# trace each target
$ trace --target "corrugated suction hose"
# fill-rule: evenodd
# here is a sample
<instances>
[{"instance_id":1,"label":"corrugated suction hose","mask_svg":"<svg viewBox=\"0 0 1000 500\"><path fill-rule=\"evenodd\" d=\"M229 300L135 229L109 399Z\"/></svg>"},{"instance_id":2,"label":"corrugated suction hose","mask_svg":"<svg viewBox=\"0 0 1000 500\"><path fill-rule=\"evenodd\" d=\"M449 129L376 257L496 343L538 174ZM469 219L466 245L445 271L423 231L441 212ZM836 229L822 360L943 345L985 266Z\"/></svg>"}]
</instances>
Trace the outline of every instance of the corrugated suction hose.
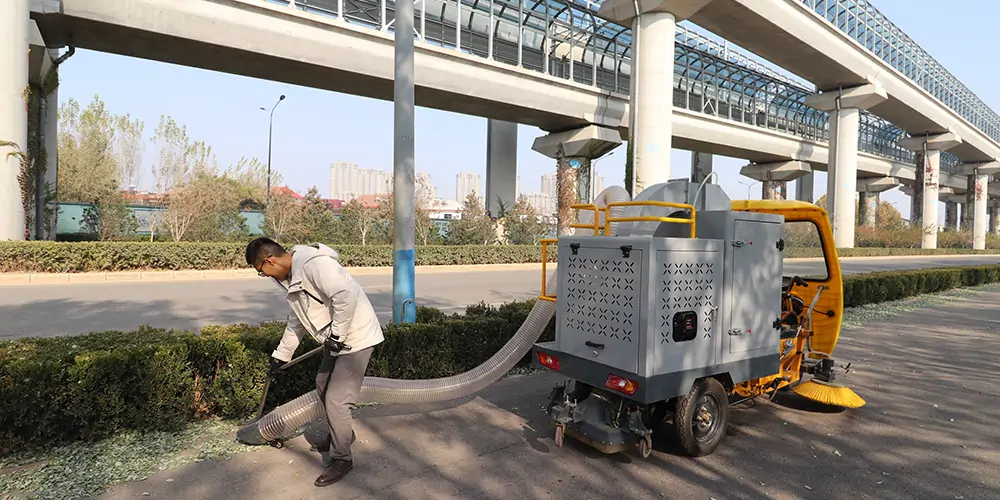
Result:
<instances>
[{"instance_id":1,"label":"corrugated suction hose","mask_svg":"<svg viewBox=\"0 0 1000 500\"><path fill-rule=\"evenodd\" d=\"M524 322L513 337L495 354L485 362L470 370L456 375L434 379L410 380L364 377L360 401L390 404L424 403L445 401L467 397L485 388L503 377L531 348L545 329L555 312L556 303L539 300L535 304ZM276 408L256 422L245 426L238 431L237 440L247 444L263 444L274 441L295 431L311 421L326 418L323 406L314 390ZM594 200L594 204L605 208L609 202L630 201L629 193L619 186L612 186L601 192ZM547 277L546 290L557 290L558 274L556 270ZM590 211L579 211L579 223L591 224L595 215ZM626 207L612 207L612 217L620 217ZM593 233L588 229L576 229L574 235L588 235ZM617 223L610 223L610 235L617 234ZM598 223L605 223L603 213Z\"/></svg>"}]
</instances>

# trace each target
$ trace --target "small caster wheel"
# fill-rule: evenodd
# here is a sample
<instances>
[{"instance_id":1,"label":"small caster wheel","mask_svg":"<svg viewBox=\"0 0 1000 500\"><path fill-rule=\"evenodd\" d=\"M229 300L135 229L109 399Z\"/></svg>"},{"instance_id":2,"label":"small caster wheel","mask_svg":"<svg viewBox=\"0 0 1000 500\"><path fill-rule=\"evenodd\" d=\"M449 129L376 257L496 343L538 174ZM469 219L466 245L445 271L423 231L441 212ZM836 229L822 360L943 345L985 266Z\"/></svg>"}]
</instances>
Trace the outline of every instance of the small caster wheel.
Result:
<instances>
[{"instance_id":1,"label":"small caster wheel","mask_svg":"<svg viewBox=\"0 0 1000 500\"><path fill-rule=\"evenodd\" d=\"M560 425L555 428L554 442L556 447L562 447L564 442L564 433L565 425Z\"/></svg>"},{"instance_id":2,"label":"small caster wheel","mask_svg":"<svg viewBox=\"0 0 1000 500\"><path fill-rule=\"evenodd\" d=\"M271 446L275 448L279 449L283 448L283 441L274 441L267 443Z\"/></svg>"},{"instance_id":3,"label":"small caster wheel","mask_svg":"<svg viewBox=\"0 0 1000 500\"><path fill-rule=\"evenodd\" d=\"M641 438L638 444L638 447L641 457L645 459L651 455L652 449L652 443L651 436L648 435L642 438Z\"/></svg>"}]
</instances>

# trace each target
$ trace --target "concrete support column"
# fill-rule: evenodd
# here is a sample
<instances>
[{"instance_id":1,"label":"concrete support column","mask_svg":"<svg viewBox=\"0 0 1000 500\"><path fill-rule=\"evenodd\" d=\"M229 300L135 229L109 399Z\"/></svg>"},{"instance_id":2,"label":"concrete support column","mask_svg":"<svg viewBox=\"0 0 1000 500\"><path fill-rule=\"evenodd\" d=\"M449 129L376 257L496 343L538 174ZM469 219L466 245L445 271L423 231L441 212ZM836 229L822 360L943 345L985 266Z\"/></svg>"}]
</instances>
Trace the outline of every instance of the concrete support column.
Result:
<instances>
[{"instance_id":1,"label":"concrete support column","mask_svg":"<svg viewBox=\"0 0 1000 500\"><path fill-rule=\"evenodd\" d=\"M592 159L601 157L621 144L620 133L614 130L592 125L580 129L550 134L536 138L531 149L557 161L557 214L558 224L557 235L572 234L571 224L575 223L574 210L570 207L589 197L590 191L590 167Z\"/></svg>"},{"instance_id":2,"label":"concrete support column","mask_svg":"<svg viewBox=\"0 0 1000 500\"><path fill-rule=\"evenodd\" d=\"M487 160L485 189L486 193L485 208L491 216L499 217L501 212L501 204L507 211L511 210L516 202L516 193L517 171L516 165L517 151L517 123L489 119L487 126Z\"/></svg>"},{"instance_id":3,"label":"concrete support column","mask_svg":"<svg viewBox=\"0 0 1000 500\"><path fill-rule=\"evenodd\" d=\"M873 228L875 227L875 220L878 208L875 202L875 194L869 192L861 191L859 193L858 204L859 209L858 214L858 226Z\"/></svg>"},{"instance_id":4,"label":"concrete support column","mask_svg":"<svg viewBox=\"0 0 1000 500\"><path fill-rule=\"evenodd\" d=\"M0 5L0 141L12 142L24 153L27 149L27 111L23 93L28 83L29 69L28 65L30 9L28 0L1 0ZM25 240L25 216L18 177L21 170L19 157L7 154L14 149L10 147L0 147L0 240Z\"/></svg>"},{"instance_id":5,"label":"concrete support column","mask_svg":"<svg viewBox=\"0 0 1000 500\"><path fill-rule=\"evenodd\" d=\"M996 205L992 205L989 207L990 219L989 226L989 230L991 233L1000 235L1000 208Z\"/></svg>"},{"instance_id":6,"label":"concrete support column","mask_svg":"<svg viewBox=\"0 0 1000 500\"><path fill-rule=\"evenodd\" d=\"M47 102L43 117L43 145L46 152L47 167L42 181L55 195L58 191L58 102L58 87L48 95ZM45 232L44 239L55 241L57 232L57 203L58 197L46 208L46 213L49 218L49 231Z\"/></svg>"},{"instance_id":7,"label":"concrete support column","mask_svg":"<svg viewBox=\"0 0 1000 500\"><path fill-rule=\"evenodd\" d=\"M966 185L965 202L963 203L962 220L962 230L969 230L972 226L973 221L972 210L975 200L975 194L976 174L966 175Z\"/></svg>"},{"instance_id":8,"label":"concrete support column","mask_svg":"<svg viewBox=\"0 0 1000 500\"><path fill-rule=\"evenodd\" d=\"M810 172L797 179L796 184L796 200L810 203L814 203L814 173Z\"/></svg>"},{"instance_id":9,"label":"concrete support column","mask_svg":"<svg viewBox=\"0 0 1000 500\"><path fill-rule=\"evenodd\" d=\"M857 190L857 172L860 111L887 100L887 93L878 84L872 83L848 89L838 89L810 96L806 100L806 104L817 109L830 112L829 153L828 167L827 206L833 228L835 246L839 248L854 248L856 214L855 194Z\"/></svg>"},{"instance_id":10,"label":"concrete support column","mask_svg":"<svg viewBox=\"0 0 1000 500\"><path fill-rule=\"evenodd\" d=\"M965 231L969 230L969 224L968 224L971 213L969 207L971 206L967 203L967 199L964 194L962 197L962 201L956 202L959 208L960 215L959 218L959 223L958 230Z\"/></svg>"},{"instance_id":11,"label":"concrete support column","mask_svg":"<svg viewBox=\"0 0 1000 500\"><path fill-rule=\"evenodd\" d=\"M900 181L894 177L883 177L881 178L865 178L857 180L857 187L859 194L859 200L858 225L873 228L879 224L878 218L879 198L879 194L890 189L897 187Z\"/></svg>"},{"instance_id":12,"label":"concrete support column","mask_svg":"<svg viewBox=\"0 0 1000 500\"><path fill-rule=\"evenodd\" d=\"M787 182L799 179L812 172L810 165L806 162L796 161L789 161L785 162L765 163L754 163L744 166L739 174L762 182L762 199L787 199Z\"/></svg>"},{"instance_id":13,"label":"concrete support column","mask_svg":"<svg viewBox=\"0 0 1000 500\"><path fill-rule=\"evenodd\" d=\"M691 151L691 174L690 178L692 183L700 183L706 179L712 172L713 168L713 155L710 153L706 153Z\"/></svg>"},{"instance_id":14,"label":"concrete support column","mask_svg":"<svg viewBox=\"0 0 1000 500\"><path fill-rule=\"evenodd\" d=\"M672 120L674 71L673 67L676 24L686 19L708 4L712 0L659 0L655 2L639 2L639 13L633 0L609 0L602 3L599 9L599 17L632 28L632 73L629 109L630 116L629 139L633 153L633 196L650 186L666 182L671 178Z\"/></svg>"},{"instance_id":15,"label":"concrete support column","mask_svg":"<svg viewBox=\"0 0 1000 500\"><path fill-rule=\"evenodd\" d=\"M786 191L787 193L787 182L777 181L766 181L762 181L762 199L775 200L782 200L787 198Z\"/></svg>"},{"instance_id":16,"label":"concrete support column","mask_svg":"<svg viewBox=\"0 0 1000 500\"><path fill-rule=\"evenodd\" d=\"M940 152L956 146L963 141L956 134L949 132L942 134L904 138L897 142L902 147L916 152L916 182L914 186L914 197L919 192L922 203L920 218L911 217L915 223L919 220L919 225L922 229L922 248L937 248L938 226L939 183L940 169Z\"/></svg>"},{"instance_id":17,"label":"concrete support column","mask_svg":"<svg viewBox=\"0 0 1000 500\"><path fill-rule=\"evenodd\" d=\"M922 227L923 201L924 169L919 166L923 164L923 153L918 151L915 155L915 176L913 185L910 193L910 226L914 228ZM958 222L956 212L956 228Z\"/></svg>"},{"instance_id":18,"label":"concrete support column","mask_svg":"<svg viewBox=\"0 0 1000 500\"><path fill-rule=\"evenodd\" d=\"M973 233L973 249L985 249L987 228L989 180L990 176L1000 173L1000 162L985 162L973 164L960 164L957 169L960 174L967 175L968 180L965 206L970 214L963 217L966 227L971 228Z\"/></svg>"},{"instance_id":19,"label":"concrete support column","mask_svg":"<svg viewBox=\"0 0 1000 500\"><path fill-rule=\"evenodd\" d=\"M989 184L989 175L985 174L980 174L976 176L975 187L975 197L973 205L973 219L972 223L973 233L973 249L980 250L984 250L986 246L987 218L987 196Z\"/></svg>"},{"instance_id":20,"label":"concrete support column","mask_svg":"<svg viewBox=\"0 0 1000 500\"><path fill-rule=\"evenodd\" d=\"M958 229L958 204L950 201L945 203L945 230L954 230Z\"/></svg>"}]
</instances>

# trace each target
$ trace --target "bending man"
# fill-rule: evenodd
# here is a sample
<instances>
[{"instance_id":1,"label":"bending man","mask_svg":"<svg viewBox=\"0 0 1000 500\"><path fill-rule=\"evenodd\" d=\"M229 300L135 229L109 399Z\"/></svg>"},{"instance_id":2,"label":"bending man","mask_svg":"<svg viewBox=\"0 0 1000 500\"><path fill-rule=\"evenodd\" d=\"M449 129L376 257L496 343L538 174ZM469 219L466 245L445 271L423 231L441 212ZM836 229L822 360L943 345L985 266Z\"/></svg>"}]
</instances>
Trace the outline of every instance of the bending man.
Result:
<instances>
[{"instance_id":1,"label":"bending man","mask_svg":"<svg viewBox=\"0 0 1000 500\"><path fill-rule=\"evenodd\" d=\"M356 404L373 347L384 340L382 329L371 304L362 288L339 263L337 252L322 244L296 245L288 251L270 239L261 237L251 241L246 248L246 261L257 270L259 275L274 278L286 291L286 299L291 310L282 339L272 355L271 373L292 358L304 334L308 333L325 347L316 379L317 392L325 407L330 433L316 448L322 453L329 452L330 461L315 482L316 486L326 486L341 480L353 466L351 448L354 438L350 405Z\"/></svg>"}]
</instances>

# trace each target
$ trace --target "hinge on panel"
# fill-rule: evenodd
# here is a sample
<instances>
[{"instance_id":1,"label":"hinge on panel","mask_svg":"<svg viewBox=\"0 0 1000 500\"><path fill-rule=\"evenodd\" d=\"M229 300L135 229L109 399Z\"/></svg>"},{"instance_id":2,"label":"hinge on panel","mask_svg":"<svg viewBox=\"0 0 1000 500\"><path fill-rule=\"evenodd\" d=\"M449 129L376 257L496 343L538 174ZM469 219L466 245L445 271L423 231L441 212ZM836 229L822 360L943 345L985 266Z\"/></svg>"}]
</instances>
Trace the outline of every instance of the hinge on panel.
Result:
<instances>
[{"instance_id":1,"label":"hinge on panel","mask_svg":"<svg viewBox=\"0 0 1000 500\"><path fill-rule=\"evenodd\" d=\"M730 244L734 247L738 247L736 248L742 247L744 243L743 241L735 240Z\"/></svg>"},{"instance_id":2,"label":"hinge on panel","mask_svg":"<svg viewBox=\"0 0 1000 500\"><path fill-rule=\"evenodd\" d=\"M780 319L776 319L773 323L772 325L774 329L779 329L781 328L781 324Z\"/></svg>"},{"instance_id":3,"label":"hinge on panel","mask_svg":"<svg viewBox=\"0 0 1000 500\"><path fill-rule=\"evenodd\" d=\"M741 335L746 332L739 328L731 328L728 333L731 335Z\"/></svg>"},{"instance_id":4,"label":"hinge on panel","mask_svg":"<svg viewBox=\"0 0 1000 500\"><path fill-rule=\"evenodd\" d=\"M624 258L628 258L632 249L632 245L622 245L620 248L622 252L622 254Z\"/></svg>"},{"instance_id":5,"label":"hinge on panel","mask_svg":"<svg viewBox=\"0 0 1000 500\"><path fill-rule=\"evenodd\" d=\"M577 255L580 244L578 243L571 243L570 246L573 255Z\"/></svg>"},{"instance_id":6,"label":"hinge on panel","mask_svg":"<svg viewBox=\"0 0 1000 500\"><path fill-rule=\"evenodd\" d=\"M780 251L783 251L785 244L784 239L779 239L776 244L776 248Z\"/></svg>"}]
</instances>

